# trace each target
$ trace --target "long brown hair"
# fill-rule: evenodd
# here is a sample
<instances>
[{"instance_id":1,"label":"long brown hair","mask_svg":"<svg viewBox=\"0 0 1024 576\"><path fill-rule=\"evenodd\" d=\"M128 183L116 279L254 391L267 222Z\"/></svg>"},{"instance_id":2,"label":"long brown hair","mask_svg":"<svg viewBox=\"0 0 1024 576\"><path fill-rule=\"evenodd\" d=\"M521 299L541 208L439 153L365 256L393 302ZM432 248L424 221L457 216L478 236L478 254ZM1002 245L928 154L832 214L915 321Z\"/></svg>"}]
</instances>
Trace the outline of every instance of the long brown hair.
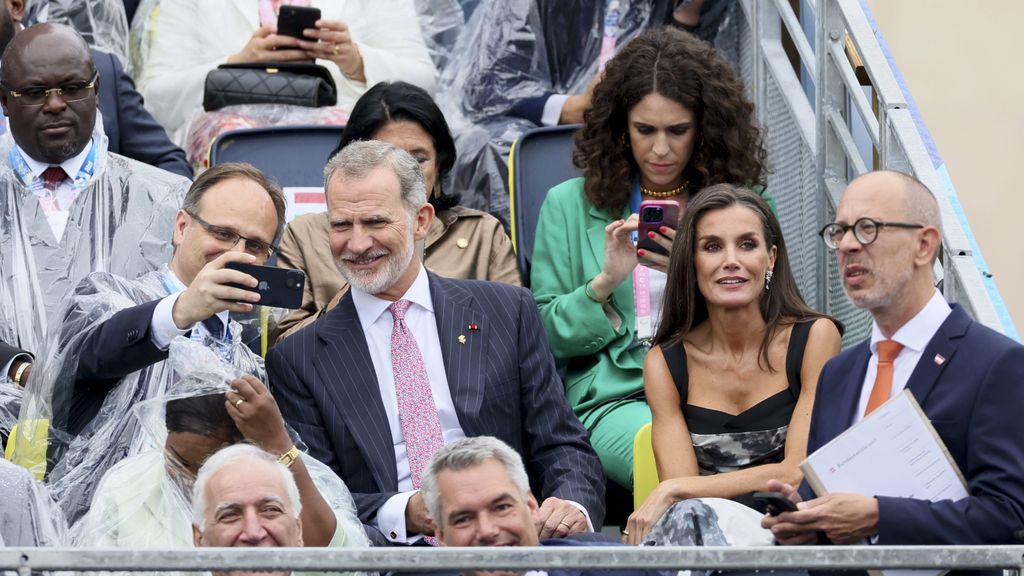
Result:
<instances>
[{"instance_id":1,"label":"long brown hair","mask_svg":"<svg viewBox=\"0 0 1024 576\"><path fill-rule=\"evenodd\" d=\"M655 344L669 343L674 344L681 343L685 335L708 318L707 302L698 285L695 261L697 244L696 229L702 218L709 213L738 205L753 211L761 221L766 250L776 246L776 257L769 290L763 291L759 303L766 330L760 347L758 363L764 362L769 371L774 371L768 356L768 347L783 326L815 318L827 318L833 321L842 333L843 325L831 317L812 310L803 300L792 273L780 225L768 204L757 194L744 187L728 184L716 184L701 191L687 207L671 249L661 323L654 339Z\"/></svg>"},{"instance_id":2,"label":"long brown hair","mask_svg":"<svg viewBox=\"0 0 1024 576\"><path fill-rule=\"evenodd\" d=\"M591 108L584 113L584 126L577 135L573 161L584 173L586 194L589 202L617 218L629 201L632 177L639 169L629 147L628 112L649 94L656 93L674 101L693 112L696 119L697 143L683 175L693 191L714 184L728 182L752 186L762 184L766 156L759 128L754 124L753 106L744 96L742 85L730 65L723 60L712 46L687 33L670 28L654 28L646 31L627 44L607 65L603 79L594 89Z\"/></svg>"}]
</instances>

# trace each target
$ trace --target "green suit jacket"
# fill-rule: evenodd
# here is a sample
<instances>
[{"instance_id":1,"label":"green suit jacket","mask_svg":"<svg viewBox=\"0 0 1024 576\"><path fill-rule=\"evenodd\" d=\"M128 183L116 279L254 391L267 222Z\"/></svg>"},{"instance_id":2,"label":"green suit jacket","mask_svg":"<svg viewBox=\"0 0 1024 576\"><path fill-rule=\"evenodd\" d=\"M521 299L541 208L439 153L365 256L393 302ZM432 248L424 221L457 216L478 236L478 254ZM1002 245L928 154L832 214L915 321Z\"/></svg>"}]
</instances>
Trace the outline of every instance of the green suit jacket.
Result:
<instances>
[{"instance_id":1,"label":"green suit jacket","mask_svg":"<svg viewBox=\"0 0 1024 576\"><path fill-rule=\"evenodd\" d=\"M550 347L560 367L567 369L565 381L567 399L585 426L616 402L628 398L643 398L642 370L646 349L635 341L635 311L632 275L614 291L610 304L622 320L617 330L600 305L585 295L583 286L601 271L604 254L604 228L615 219L591 204L584 194L584 178L574 178L550 189L541 209L535 240L531 278L531 287L548 335ZM774 201L760 186L756 190L775 211ZM617 218L628 218L629 211L627 206Z\"/></svg>"},{"instance_id":2,"label":"green suit jacket","mask_svg":"<svg viewBox=\"0 0 1024 576\"><path fill-rule=\"evenodd\" d=\"M600 305L585 295L583 286L601 271L604 254L604 228L615 219L591 204L585 196L582 177L564 182L550 190L541 209L534 246L531 285L549 340L551 350L559 365L567 370L565 382L567 399L586 426L592 412L604 405L627 397L643 395L642 368L646 350L635 342L633 284L631 276L614 291L611 305L623 321L617 330ZM620 218L629 216L627 207Z\"/></svg>"}]
</instances>

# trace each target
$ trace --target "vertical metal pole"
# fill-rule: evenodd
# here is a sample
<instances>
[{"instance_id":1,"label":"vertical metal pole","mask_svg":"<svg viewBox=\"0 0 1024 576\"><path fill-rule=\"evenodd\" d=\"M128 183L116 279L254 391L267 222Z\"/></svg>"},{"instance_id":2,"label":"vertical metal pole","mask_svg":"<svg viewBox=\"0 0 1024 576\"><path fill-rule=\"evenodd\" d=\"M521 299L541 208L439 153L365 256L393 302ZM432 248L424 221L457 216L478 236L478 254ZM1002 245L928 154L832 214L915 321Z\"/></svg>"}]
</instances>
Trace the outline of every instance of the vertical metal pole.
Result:
<instances>
[{"instance_id":1,"label":"vertical metal pole","mask_svg":"<svg viewBox=\"0 0 1024 576\"><path fill-rule=\"evenodd\" d=\"M828 83L828 73L827 39L829 4L830 0L818 0L816 14L816 33L815 37L817 80L815 104L816 132L816 157L817 181L820 194L818 205L818 223L823 226L827 216L827 206L829 191L825 178L827 171L827 155L826 134L827 128L825 116ZM829 313L831 308L828 296L829 290L829 279L827 271L827 254L824 246L819 244L815 252L817 276L820 280L817 284L817 309Z\"/></svg>"}]
</instances>

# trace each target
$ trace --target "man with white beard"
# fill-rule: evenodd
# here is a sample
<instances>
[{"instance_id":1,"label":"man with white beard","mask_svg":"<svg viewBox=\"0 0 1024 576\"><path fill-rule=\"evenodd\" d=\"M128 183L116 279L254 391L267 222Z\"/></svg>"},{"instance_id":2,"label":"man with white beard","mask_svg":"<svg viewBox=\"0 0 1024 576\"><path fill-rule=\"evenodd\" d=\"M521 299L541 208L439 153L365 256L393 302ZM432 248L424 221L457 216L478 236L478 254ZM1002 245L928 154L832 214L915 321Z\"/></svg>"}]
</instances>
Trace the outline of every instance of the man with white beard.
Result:
<instances>
[{"instance_id":1,"label":"man with white beard","mask_svg":"<svg viewBox=\"0 0 1024 576\"><path fill-rule=\"evenodd\" d=\"M309 453L335 470L351 489L361 518L375 544L414 543L435 531L419 490L421 472L437 448L464 437L487 435L499 437L524 456L534 492L543 497L535 519L539 538L559 537L600 527L603 514L604 478L581 423L568 407L530 291L494 282L444 279L428 272L415 255L434 214L415 158L387 142L368 141L349 144L326 165L325 176L331 248L339 270L353 288L319 320L271 349L266 362L271 385L285 418L308 444Z\"/></svg>"}]
</instances>

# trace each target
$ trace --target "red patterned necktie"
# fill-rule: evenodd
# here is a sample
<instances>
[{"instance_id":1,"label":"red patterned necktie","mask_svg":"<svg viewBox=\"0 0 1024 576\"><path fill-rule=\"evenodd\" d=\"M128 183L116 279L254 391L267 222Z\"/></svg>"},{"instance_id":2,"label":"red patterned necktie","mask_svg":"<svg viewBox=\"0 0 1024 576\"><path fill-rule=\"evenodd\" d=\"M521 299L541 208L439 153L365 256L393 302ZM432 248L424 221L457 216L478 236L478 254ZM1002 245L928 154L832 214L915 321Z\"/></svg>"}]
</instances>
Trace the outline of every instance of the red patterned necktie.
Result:
<instances>
[{"instance_id":1,"label":"red patterned necktie","mask_svg":"<svg viewBox=\"0 0 1024 576\"><path fill-rule=\"evenodd\" d=\"M58 166L51 166L42 172L41 177L45 188L52 191L57 189L60 184L68 178L68 176L64 170L64 169Z\"/></svg>"}]
</instances>

